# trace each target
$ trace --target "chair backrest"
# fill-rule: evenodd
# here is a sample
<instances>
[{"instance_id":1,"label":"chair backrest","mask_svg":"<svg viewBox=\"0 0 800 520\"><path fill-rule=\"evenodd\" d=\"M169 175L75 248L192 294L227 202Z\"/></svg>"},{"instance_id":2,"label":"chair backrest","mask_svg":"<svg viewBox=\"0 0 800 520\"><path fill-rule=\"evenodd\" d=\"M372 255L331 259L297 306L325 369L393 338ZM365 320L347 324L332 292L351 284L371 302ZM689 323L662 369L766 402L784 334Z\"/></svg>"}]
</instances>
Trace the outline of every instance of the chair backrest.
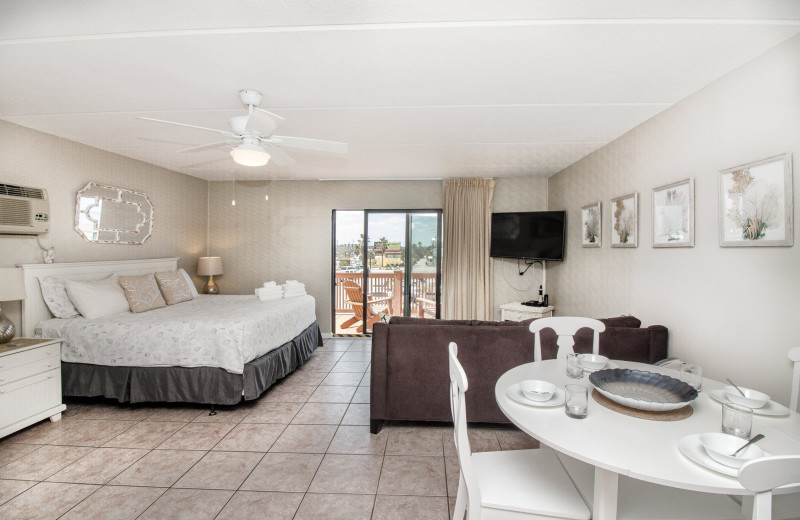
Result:
<instances>
[{"instance_id":1,"label":"chair backrest","mask_svg":"<svg viewBox=\"0 0 800 520\"><path fill-rule=\"evenodd\" d=\"M776 456L764 457L747 462L741 467L738 477L742 486L751 491L755 492L752 520L772 520L772 490L783 485L800 483L800 455Z\"/></svg>"},{"instance_id":2,"label":"chair backrest","mask_svg":"<svg viewBox=\"0 0 800 520\"><path fill-rule=\"evenodd\" d=\"M359 320L363 320L364 311L363 304L363 294L361 286L350 280L346 280L342 282L342 284L355 315Z\"/></svg>"},{"instance_id":3,"label":"chair backrest","mask_svg":"<svg viewBox=\"0 0 800 520\"><path fill-rule=\"evenodd\" d=\"M540 331L546 328L552 329L558 337L557 343L558 347L557 356L558 359L564 358L569 353L574 352L573 348L574 344L574 336L577 331L582 328L591 328L594 332L592 353L599 354L599 333L605 330L605 324L596 319L581 317L549 317L535 320L531 323L529 329L535 335L534 354L534 361L542 361Z\"/></svg>"},{"instance_id":4,"label":"chair backrest","mask_svg":"<svg viewBox=\"0 0 800 520\"><path fill-rule=\"evenodd\" d=\"M793 370L791 391L790 398L790 408L800 414L800 347L794 347L788 352L788 356L794 365Z\"/></svg>"},{"instance_id":5,"label":"chair backrest","mask_svg":"<svg viewBox=\"0 0 800 520\"><path fill-rule=\"evenodd\" d=\"M465 393L468 387L466 375L457 357L458 348L456 343L450 342L448 349L449 353L450 397L451 409L454 425L454 438L460 467L461 477L466 488L467 496L467 509L469 518L479 518L481 507L481 498L477 480L471 460L471 449L468 436L466 414L466 402Z\"/></svg>"}]
</instances>

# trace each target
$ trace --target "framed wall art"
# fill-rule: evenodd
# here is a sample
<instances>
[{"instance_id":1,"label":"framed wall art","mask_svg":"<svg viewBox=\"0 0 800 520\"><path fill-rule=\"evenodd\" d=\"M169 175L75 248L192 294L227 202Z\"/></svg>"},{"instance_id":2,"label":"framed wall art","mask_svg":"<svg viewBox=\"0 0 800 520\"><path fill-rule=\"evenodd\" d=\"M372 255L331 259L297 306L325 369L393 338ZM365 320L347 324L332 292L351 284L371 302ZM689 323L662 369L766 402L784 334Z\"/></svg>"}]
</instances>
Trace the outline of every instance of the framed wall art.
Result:
<instances>
[{"instance_id":1,"label":"framed wall art","mask_svg":"<svg viewBox=\"0 0 800 520\"><path fill-rule=\"evenodd\" d=\"M694 247L694 179L690 178L653 189L652 198L653 247Z\"/></svg>"},{"instance_id":2,"label":"framed wall art","mask_svg":"<svg viewBox=\"0 0 800 520\"><path fill-rule=\"evenodd\" d=\"M638 192L613 199L611 199L610 211L611 215L611 247L629 247L633 248L638 247Z\"/></svg>"},{"instance_id":3,"label":"framed wall art","mask_svg":"<svg viewBox=\"0 0 800 520\"><path fill-rule=\"evenodd\" d=\"M581 207L582 247L593 248L601 247L602 231L601 202L598 202Z\"/></svg>"},{"instance_id":4,"label":"framed wall art","mask_svg":"<svg viewBox=\"0 0 800 520\"><path fill-rule=\"evenodd\" d=\"M720 247L772 246L791 246L793 242L793 231L792 172L791 155L787 153L782 155L721 171L718 176L719 198L719 231Z\"/></svg>"}]
</instances>

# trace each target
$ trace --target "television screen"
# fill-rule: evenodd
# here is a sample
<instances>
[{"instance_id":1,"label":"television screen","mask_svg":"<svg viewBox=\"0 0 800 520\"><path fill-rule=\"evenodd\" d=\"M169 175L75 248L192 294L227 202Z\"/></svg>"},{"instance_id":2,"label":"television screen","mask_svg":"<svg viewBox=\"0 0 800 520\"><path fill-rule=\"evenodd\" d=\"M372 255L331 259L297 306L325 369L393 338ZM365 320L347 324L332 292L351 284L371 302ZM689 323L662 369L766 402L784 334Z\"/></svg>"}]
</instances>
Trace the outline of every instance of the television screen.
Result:
<instances>
[{"instance_id":1,"label":"television screen","mask_svg":"<svg viewBox=\"0 0 800 520\"><path fill-rule=\"evenodd\" d=\"M536 212L492 213L490 256L504 258L515 258L535 260L556 260L560 261L564 259L565 227L566 211L545 211Z\"/></svg>"}]
</instances>

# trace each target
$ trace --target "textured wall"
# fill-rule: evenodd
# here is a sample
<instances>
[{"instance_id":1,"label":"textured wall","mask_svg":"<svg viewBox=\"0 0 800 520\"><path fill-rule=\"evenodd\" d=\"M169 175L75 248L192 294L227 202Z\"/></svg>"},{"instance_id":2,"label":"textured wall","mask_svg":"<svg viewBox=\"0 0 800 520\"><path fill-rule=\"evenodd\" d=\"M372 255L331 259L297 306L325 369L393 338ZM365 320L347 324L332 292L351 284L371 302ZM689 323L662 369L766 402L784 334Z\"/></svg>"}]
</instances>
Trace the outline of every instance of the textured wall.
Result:
<instances>
[{"instance_id":1,"label":"textured wall","mask_svg":"<svg viewBox=\"0 0 800 520\"><path fill-rule=\"evenodd\" d=\"M800 153L800 37L796 37L724 77L549 179L549 208L569 210L567 261L548 270L548 281L558 313L599 317L631 313L641 318L644 324L663 324L670 329L670 354L703 366L706 374L719 380L727 376L746 386L758 388L787 403L790 384L790 366L785 354L790 347L800 345L800 333L796 321L800 311L797 296L800 286L800 262L798 185ZM718 245L718 171L786 152L794 153L794 247L722 248ZM651 189L689 177L695 177L696 247L652 249ZM638 249L610 249L610 199L635 191L640 192ZM580 206L602 200L602 248L592 249L580 247Z\"/></svg>"},{"instance_id":2,"label":"textured wall","mask_svg":"<svg viewBox=\"0 0 800 520\"><path fill-rule=\"evenodd\" d=\"M252 182L237 182L235 190L236 207L231 205L233 191L232 182L211 182L210 190L209 254L223 256L225 275L215 278L223 293L250 293L267 280L297 279L304 282L308 292L317 299L316 314L322 330L329 333L331 329L331 264L332 210L395 209L438 209L442 208L441 181L346 181L340 182L292 181ZM530 178L498 179L495 200L495 211L508 211L544 209L546 197L546 180ZM500 263L495 264L495 304L521 300L519 293L506 286L497 270ZM263 199L267 190L270 198L267 202Z\"/></svg>"},{"instance_id":3,"label":"textured wall","mask_svg":"<svg viewBox=\"0 0 800 520\"><path fill-rule=\"evenodd\" d=\"M500 320L500 305L511 302L528 301L538 296L538 288L542 281L542 271L539 263L532 267L523 275L519 275L519 267L516 260L495 258L493 262L494 278L494 318ZM547 210L547 179L540 177L520 177L516 178L502 178L496 179L496 183L494 203L494 212L538 211ZM523 272L526 267L523 261L521 265Z\"/></svg>"},{"instance_id":4,"label":"textured wall","mask_svg":"<svg viewBox=\"0 0 800 520\"><path fill-rule=\"evenodd\" d=\"M197 258L206 248L207 185L205 181L4 122L0 120L0 141L3 150L0 156L0 182L43 188L47 190L50 201L50 232L40 237L43 246L56 248L55 262L149 258L181 256L179 264L192 274L196 271ZM146 193L154 207L154 224L152 236L142 245L95 244L87 242L73 229L76 192L92 181ZM0 236L0 267L10 267L22 263L37 263L43 261L36 239L32 237ZM6 304L10 309L18 304Z\"/></svg>"}]
</instances>

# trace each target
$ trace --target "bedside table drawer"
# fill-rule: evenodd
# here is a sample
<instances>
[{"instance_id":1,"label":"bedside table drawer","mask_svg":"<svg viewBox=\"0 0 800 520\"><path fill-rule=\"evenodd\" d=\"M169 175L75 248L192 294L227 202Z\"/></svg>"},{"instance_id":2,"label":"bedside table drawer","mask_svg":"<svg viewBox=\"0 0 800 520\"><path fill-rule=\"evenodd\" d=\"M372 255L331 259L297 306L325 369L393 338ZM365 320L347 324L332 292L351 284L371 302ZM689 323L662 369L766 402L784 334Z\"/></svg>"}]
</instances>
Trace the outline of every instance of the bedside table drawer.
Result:
<instances>
[{"instance_id":1,"label":"bedside table drawer","mask_svg":"<svg viewBox=\"0 0 800 520\"><path fill-rule=\"evenodd\" d=\"M0 386L37 374L60 367L60 343L50 345L6 356L0 358Z\"/></svg>"},{"instance_id":2,"label":"bedside table drawer","mask_svg":"<svg viewBox=\"0 0 800 520\"><path fill-rule=\"evenodd\" d=\"M511 321L521 321L535 317L530 313L523 313L518 311L510 310L503 310L503 319Z\"/></svg>"},{"instance_id":3,"label":"bedside table drawer","mask_svg":"<svg viewBox=\"0 0 800 520\"><path fill-rule=\"evenodd\" d=\"M60 368L5 384L0 384L0 408L3 412L3 424L11 424L30 415L36 410L45 410L61 404L61 379Z\"/></svg>"}]
</instances>

